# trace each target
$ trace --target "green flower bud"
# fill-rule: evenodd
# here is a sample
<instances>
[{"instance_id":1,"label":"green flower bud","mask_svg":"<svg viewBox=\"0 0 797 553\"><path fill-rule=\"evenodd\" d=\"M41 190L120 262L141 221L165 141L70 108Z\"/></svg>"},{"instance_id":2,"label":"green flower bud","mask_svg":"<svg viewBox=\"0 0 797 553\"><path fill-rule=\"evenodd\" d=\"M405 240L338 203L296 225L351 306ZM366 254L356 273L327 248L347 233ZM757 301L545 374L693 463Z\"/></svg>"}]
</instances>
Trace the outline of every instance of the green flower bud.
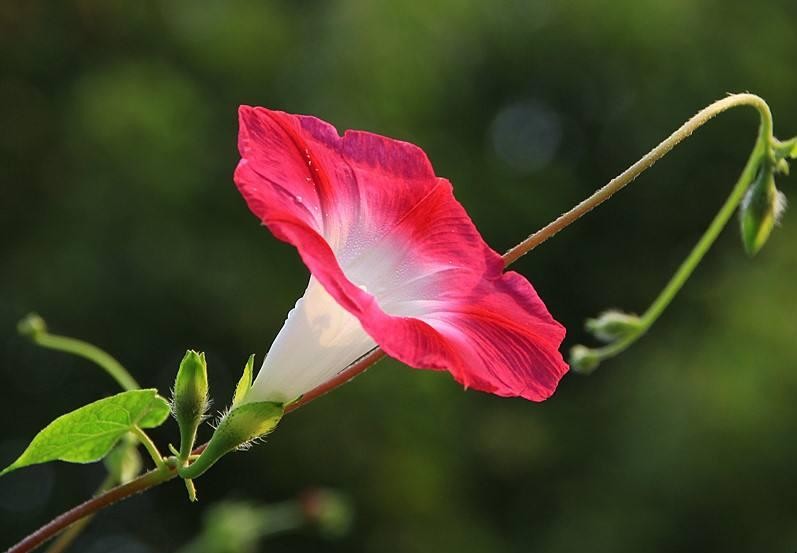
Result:
<instances>
[{"instance_id":1,"label":"green flower bud","mask_svg":"<svg viewBox=\"0 0 797 553\"><path fill-rule=\"evenodd\" d=\"M204 353L188 350L182 360L175 380L172 405L175 418L180 428L181 438L180 459L187 459L193 445L198 427L202 421L209 406L207 367Z\"/></svg>"},{"instance_id":2,"label":"green flower bud","mask_svg":"<svg viewBox=\"0 0 797 553\"><path fill-rule=\"evenodd\" d=\"M283 404L274 402L250 402L235 407L221 419L209 443L198 459L188 466L179 469L180 476L191 480L201 475L223 456L234 450L247 447L255 440L263 437L272 431L277 425L284 413Z\"/></svg>"},{"instance_id":3,"label":"green flower bud","mask_svg":"<svg viewBox=\"0 0 797 553\"><path fill-rule=\"evenodd\" d=\"M131 440L123 440L105 457L104 463L109 473L117 483L122 484L126 483L133 479L140 474L143 464L141 456L136 447L132 447L130 442L137 443L134 439Z\"/></svg>"},{"instance_id":4,"label":"green flower bud","mask_svg":"<svg viewBox=\"0 0 797 553\"><path fill-rule=\"evenodd\" d=\"M47 327L44 319L35 313L31 313L19 321L17 328L19 334L26 337L33 338L39 335L47 332Z\"/></svg>"},{"instance_id":5,"label":"green flower bud","mask_svg":"<svg viewBox=\"0 0 797 553\"><path fill-rule=\"evenodd\" d=\"M776 189L772 167L767 165L761 169L755 179L746 192L739 209L741 231L743 244L747 253L752 256L760 250L766 242L773 228L778 222L786 206L785 196Z\"/></svg>"},{"instance_id":6,"label":"green flower bud","mask_svg":"<svg viewBox=\"0 0 797 553\"><path fill-rule=\"evenodd\" d=\"M572 369L576 372L584 374L590 374L597 368L600 362L600 359L597 353L593 350L582 345L576 345L570 349L570 364Z\"/></svg>"},{"instance_id":7,"label":"green flower bud","mask_svg":"<svg viewBox=\"0 0 797 553\"><path fill-rule=\"evenodd\" d=\"M640 329L642 323L638 316L615 310L610 310L604 312L596 318L587 320L585 325L587 330L597 338L606 342L612 342L630 335L636 332Z\"/></svg>"}]
</instances>

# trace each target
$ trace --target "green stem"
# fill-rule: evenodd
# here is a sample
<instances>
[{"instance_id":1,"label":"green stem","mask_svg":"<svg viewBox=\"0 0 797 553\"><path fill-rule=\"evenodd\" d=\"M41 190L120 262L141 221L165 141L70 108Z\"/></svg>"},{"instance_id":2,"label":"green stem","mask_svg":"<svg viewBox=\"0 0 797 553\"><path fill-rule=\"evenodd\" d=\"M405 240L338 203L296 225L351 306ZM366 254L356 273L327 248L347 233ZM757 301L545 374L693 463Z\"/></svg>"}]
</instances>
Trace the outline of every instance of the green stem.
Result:
<instances>
[{"instance_id":1,"label":"green stem","mask_svg":"<svg viewBox=\"0 0 797 553\"><path fill-rule=\"evenodd\" d=\"M727 97L724 109L740 105L749 105L755 107L760 115L760 124L758 138L745 166L730 194L702 236L667 284L640 318L638 328L619 340L601 348L590 349L590 353L598 362L615 356L624 351L646 333L669 305L703 259L737 209L747 190L755 178L763 158L770 155L774 144L772 116L767 104L757 96L747 95ZM586 373L593 371L596 365L579 370ZM745 96L736 102L727 102L739 96Z\"/></svg>"},{"instance_id":2,"label":"green stem","mask_svg":"<svg viewBox=\"0 0 797 553\"><path fill-rule=\"evenodd\" d=\"M121 364L108 353L93 345L78 339L51 334L46 331L31 333L31 339L40 346L51 349L68 353L85 358L95 363L107 372L125 390L139 389L140 385Z\"/></svg>"},{"instance_id":3,"label":"green stem","mask_svg":"<svg viewBox=\"0 0 797 553\"><path fill-rule=\"evenodd\" d=\"M601 360L612 357L622 352L644 335L669 305L699 264L707 252L716 240L740 203L745 192L755 176L755 170L759 162L757 156L751 156L745 170L728 198L713 220L711 224L668 283L640 318L640 328L628 336L612 344L592 350ZM747 175L747 169L752 169L752 175Z\"/></svg>"},{"instance_id":4,"label":"green stem","mask_svg":"<svg viewBox=\"0 0 797 553\"><path fill-rule=\"evenodd\" d=\"M163 457L160 453L157 447L151 439L142 429L137 426L134 426L132 431L144 446L158 469L162 469L167 466Z\"/></svg>"},{"instance_id":5,"label":"green stem","mask_svg":"<svg viewBox=\"0 0 797 553\"><path fill-rule=\"evenodd\" d=\"M195 423L191 425L192 426L183 433L181 427L181 446L178 455L179 460L184 464L188 461L194 446L199 426L203 419L197 419Z\"/></svg>"},{"instance_id":6,"label":"green stem","mask_svg":"<svg viewBox=\"0 0 797 553\"><path fill-rule=\"evenodd\" d=\"M735 211L753 180L762 154L762 148L756 148L731 193L701 238L668 283L641 318L644 328L651 326L666 308L687 280L716 240Z\"/></svg>"}]
</instances>

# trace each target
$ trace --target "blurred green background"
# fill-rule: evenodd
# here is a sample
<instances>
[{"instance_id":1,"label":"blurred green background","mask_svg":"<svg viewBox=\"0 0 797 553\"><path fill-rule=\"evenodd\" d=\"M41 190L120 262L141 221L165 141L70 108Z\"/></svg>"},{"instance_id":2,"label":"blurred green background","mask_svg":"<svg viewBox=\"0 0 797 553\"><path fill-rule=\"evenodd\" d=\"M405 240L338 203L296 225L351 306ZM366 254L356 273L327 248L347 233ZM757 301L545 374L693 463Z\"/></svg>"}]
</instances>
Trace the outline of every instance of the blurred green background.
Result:
<instances>
[{"instance_id":1,"label":"blurred green background","mask_svg":"<svg viewBox=\"0 0 797 553\"><path fill-rule=\"evenodd\" d=\"M0 331L1 465L9 463L39 429L58 415L117 390L113 381L82 360L38 349L15 335L15 322L32 309L42 313L53 331L85 338L116 354L143 384L167 391L186 347L207 351L216 406L223 407L250 352L261 357L306 284L307 273L295 252L261 228L233 187L238 104L247 103L320 116L340 128L366 129L421 144L495 250L503 251L619 173L701 107L731 91L754 91L769 100L781 139L797 133L797 5L793 0L502 0L290 1L4 0L0 5ZM347 495L357 515L348 536L331 541L308 529L270 541L263 551L411 553L420 552L794 552L797 546L797 249L797 215L789 213L757 259L745 258L736 228L730 228L649 337L589 378L568 375L553 398L540 405L464 391L447 376L383 362L353 383L288 417L266 445L227 458L198 482L201 503L189 505L178 482L104 511L76 545L76 552L168 553L191 541L207 509L220 499L268 503L292 499L311 486L332 487ZM569 331L566 347L586 340L582 320L610 306L641 312L665 282L723 201L754 142L757 120L754 111L740 109L713 122L619 196L518 263ZM23 470L0 479L0 546L6 546L92 492L103 478L102 467L54 464ZM171 422L155 434L161 444L177 438ZM795 176L779 183L795 202Z\"/></svg>"}]
</instances>

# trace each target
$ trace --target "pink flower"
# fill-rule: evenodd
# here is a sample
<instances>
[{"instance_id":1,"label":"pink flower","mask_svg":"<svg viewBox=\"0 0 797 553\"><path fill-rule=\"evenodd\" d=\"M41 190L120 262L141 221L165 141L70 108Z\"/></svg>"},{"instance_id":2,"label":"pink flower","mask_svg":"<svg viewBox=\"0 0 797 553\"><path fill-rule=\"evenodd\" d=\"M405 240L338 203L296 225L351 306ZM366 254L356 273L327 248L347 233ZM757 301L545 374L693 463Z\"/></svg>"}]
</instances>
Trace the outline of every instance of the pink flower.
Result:
<instances>
[{"instance_id":1,"label":"pink flower","mask_svg":"<svg viewBox=\"0 0 797 553\"><path fill-rule=\"evenodd\" d=\"M334 127L316 118L245 106L240 107L239 149L242 158L235 172L235 182L254 214L280 239L294 245L312 274L306 292L291 312L268 353L247 401L291 401L330 379L377 345L391 356L413 367L446 370L464 386L504 396L520 396L537 402L549 397L568 368L558 350L566 330L551 316L529 282L516 272L504 272L503 259L484 242L466 212L453 196L451 183L435 174L424 152L414 145L365 132L347 131L341 138Z\"/></svg>"}]
</instances>

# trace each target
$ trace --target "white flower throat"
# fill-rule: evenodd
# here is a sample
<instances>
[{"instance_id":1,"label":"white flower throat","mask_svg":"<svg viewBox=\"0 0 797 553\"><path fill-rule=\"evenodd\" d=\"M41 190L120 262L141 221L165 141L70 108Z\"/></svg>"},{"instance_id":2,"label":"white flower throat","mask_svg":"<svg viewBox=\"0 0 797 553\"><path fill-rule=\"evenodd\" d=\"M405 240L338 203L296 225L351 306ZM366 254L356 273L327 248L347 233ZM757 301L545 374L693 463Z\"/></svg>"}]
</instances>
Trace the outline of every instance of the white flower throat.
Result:
<instances>
[{"instance_id":1,"label":"white flower throat","mask_svg":"<svg viewBox=\"0 0 797 553\"><path fill-rule=\"evenodd\" d=\"M275 339L254 382L246 401L267 401L290 402L333 377L377 345L364 330L359 320L338 304L315 278L311 277L305 293L288 315L287 320Z\"/></svg>"}]
</instances>

